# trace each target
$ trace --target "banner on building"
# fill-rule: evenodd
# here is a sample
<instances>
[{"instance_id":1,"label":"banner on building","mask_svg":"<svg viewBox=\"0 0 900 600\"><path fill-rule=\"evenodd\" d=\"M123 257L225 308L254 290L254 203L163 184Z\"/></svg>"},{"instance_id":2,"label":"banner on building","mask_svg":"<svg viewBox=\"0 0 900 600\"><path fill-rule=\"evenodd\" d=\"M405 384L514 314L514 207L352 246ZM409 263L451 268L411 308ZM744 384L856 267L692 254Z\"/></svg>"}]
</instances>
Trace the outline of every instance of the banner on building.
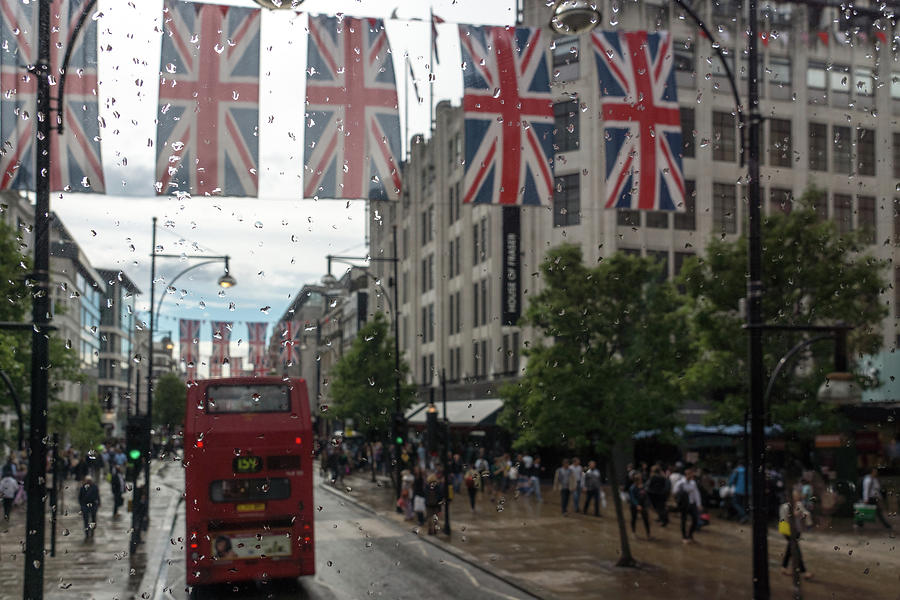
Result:
<instances>
[{"instance_id":1,"label":"banner on building","mask_svg":"<svg viewBox=\"0 0 900 600\"><path fill-rule=\"evenodd\" d=\"M502 238L503 242L501 298L502 306L502 325L512 326L517 324L521 313L521 233L520 212L517 207L502 207Z\"/></svg>"},{"instance_id":2,"label":"banner on building","mask_svg":"<svg viewBox=\"0 0 900 600\"><path fill-rule=\"evenodd\" d=\"M179 323L180 337L180 347L179 352L181 362L185 369L186 375L188 380L192 380L196 379L197 366L199 361L198 347L200 330L200 320L194 320L180 319Z\"/></svg>"},{"instance_id":3,"label":"banner on building","mask_svg":"<svg viewBox=\"0 0 900 600\"><path fill-rule=\"evenodd\" d=\"M230 343L231 333L233 326L233 322L217 321L211 321L212 335L212 351L210 359L210 378L222 377L222 366L228 363L230 358Z\"/></svg>"},{"instance_id":4,"label":"banner on building","mask_svg":"<svg viewBox=\"0 0 900 600\"><path fill-rule=\"evenodd\" d=\"M651 33L637 32L594 32L591 36L598 73L602 119L604 126L606 165L606 208L683 211L685 188L681 155L682 136L681 123L673 65L672 39L668 32Z\"/></svg>"},{"instance_id":5,"label":"banner on building","mask_svg":"<svg viewBox=\"0 0 900 600\"><path fill-rule=\"evenodd\" d=\"M37 77L28 73L25 66L37 63L38 2L0 1L0 130L0 189L35 190L35 156L33 150L35 137ZM50 140L50 191L67 191L104 193L105 189L101 156L98 100L97 55L97 21L87 18L73 46L65 80L65 91L62 109L63 133L52 130ZM55 125L58 117L56 102L65 52L83 6L89 0L55 0L51 3L50 44L50 70L57 85L51 86L53 114L50 122Z\"/></svg>"},{"instance_id":6,"label":"banner on building","mask_svg":"<svg viewBox=\"0 0 900 600\"><path fill-rule=\"evenodd\" d=\"M248 361L253 364L253 373L257 375L263 375L267 373L268 369L268 363L266 349L266 337L268 322L248 322L248 348L249 352Z\"/></svg>"},{"instance_id":7,"label":"banner on building","mask_svg":"<svg viewBox=\"0 0 900 600\"><path fill-rule=\"evenodd\" d=\"M292 321L286 321L281 323L281 347L280 356L283 368L287 368L293 366L300 350L300 343L299 338L303 329L299 323Z\"/></svg>"},{"instance_id":8,"label":"banner on building","mask_svg":"<svg viewBox=\"0 0 900 600\"><path fill-rule=\"evenodd\" d=\"M465 143L464 203L495 203L503 205L549 205L553 196L553 143L554 115L546 53L547 38L539 28L483 27L459 25L464 71L464 94L463 99Z\"/></svg>"},{"instance_id":9,"label":"banner on building","mask_svg":"<svg viewBox=\"0 0 900 600\"><path fill-rule=\"evenodd\" d=\"M210 4L165 0L163 12L165 27L162 44L157 137L156 173L157 193L164 195L177 191L188 192L195 195L257 196L260 32L260 10Z\"/></svg>"},{"instance_id":10,"label":"banner on building","mask_svg":"<svg viewBox=\"0 0 900 600\"><path fill-rule=\"evenodd\" d=\"M243 361L243 357L231 357L229 361L230 371L230 377L241 377L247 375L244 370Z\"/></svg>"},{"instance_id":11,"label":"banner on building","mask_svg":"<svg viewBox=\"0 0 900 600\"><path fill-rule=\"evenodd\" d=\"M398 166L400 155L400 127L396 83L388 40L382 20L310 16L307 66L306 117L303 188L305 197L348 199L397 200L401 189L401 177Z\"/></svg>"}]
</instances>

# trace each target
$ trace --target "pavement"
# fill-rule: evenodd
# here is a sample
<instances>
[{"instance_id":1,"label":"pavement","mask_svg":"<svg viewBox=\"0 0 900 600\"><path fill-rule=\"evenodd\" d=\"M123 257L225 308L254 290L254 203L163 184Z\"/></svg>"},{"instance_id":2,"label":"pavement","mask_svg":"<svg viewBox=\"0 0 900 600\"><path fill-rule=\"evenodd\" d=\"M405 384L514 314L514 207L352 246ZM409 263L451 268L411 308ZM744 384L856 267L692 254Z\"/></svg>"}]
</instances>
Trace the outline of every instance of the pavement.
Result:
<instances>
[{"instance_id":1,"label":"pavement","mask_svg":"<svg viewBox=\"0 0 900 600\"><path fill-rule=\"evenodd\" d=\"M474 512L470 511L465 491L451 505L451 535L427 536L423 530L417 532L422 539L442 546L473 565L493 573L515 587L547 599L603 598L636 599L682 597L733 600L752 598L750 527L713 517L711 525L696 534L697 544L686 546L681 543L677 513L666 529L652 522L652 540L645 539L639 523L638 535L628 538L639 568L616 568L620 545L613 506L603 509L600 517L578 514L560 515L559 496L544 486L543 504L531 497L499 496L493 500L480 492ZM828 526L802 534L801 547L805 561L814 578L802 584L801 592L804 599L900 599L900 554L896 538L881 528L870 526L856 532L848 522L836 521ZM354 475L332 490L416 532L417 524L405 521L395 510L390 482L384 478L372 483L368 475ZM772 526L769 535L769 565L772 599L792 599L791 578L781 575L781 559L786 541ZM895 513L889 517L897 530L900 522Z\"/></svg>"},{"instance_id":2,"label":"pavement","mask_svg":"<svg viewBox=\"0 0 900 600\"><path fill-rule=\"evenodd\" d=\"M112 518L113 501L109 484L102 477L99 483L101 502L94 539L85 541L82 529L82 520L77 500L78 482L70 479L63 482L57 525L55 556L50 556L51 543L49 513L47 522L46 539L47 556L44 569L44 598L48 600L69 600L75 598L87 600L128 600L151 597L157 576L153 568L147 569L148 564L158 569L162 551L168 542L170 526L180 499L180 491L159 483L159 475L171 466L165 461L155 461L153 465L150 526L134 555L129 553L131 517L126 505L120 508L118 518ZM0 520L0 599L22 598L24 572L25 504L14 508L8 523Z\"/></svg>"}]
</instances>

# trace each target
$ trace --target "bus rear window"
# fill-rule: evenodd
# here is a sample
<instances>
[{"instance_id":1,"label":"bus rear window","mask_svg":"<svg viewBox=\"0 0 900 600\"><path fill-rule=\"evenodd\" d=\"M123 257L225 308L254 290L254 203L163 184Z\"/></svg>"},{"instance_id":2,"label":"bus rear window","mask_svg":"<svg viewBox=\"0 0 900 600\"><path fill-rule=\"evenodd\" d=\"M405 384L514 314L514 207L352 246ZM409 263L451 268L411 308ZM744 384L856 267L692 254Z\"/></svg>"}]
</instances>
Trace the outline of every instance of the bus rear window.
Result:
<instances>
[{"instance_id":1,"label":"bus rear window","mask_svg":"<svg viewBox=\"0 0 900 600\"><path fill-rule=\"evenodd\" d=\"M206 408L208 413L245 413L268 412L288 412L290 408L290 392L288 386L274 385L209 385L206 391Z\"/></svg>"},{"instance_id":2,"label":"bus rear window","mask_svg":"<svg viewBox=\"0 0 900 600\"><path fill-rule=\"evenodd\" d=\"M210 498L212 502L242 502L283 500L290 497L290 481L286 478L249 478L247 479L234 479L213 481L210 486Z\"/></svg>"}]
</instances>

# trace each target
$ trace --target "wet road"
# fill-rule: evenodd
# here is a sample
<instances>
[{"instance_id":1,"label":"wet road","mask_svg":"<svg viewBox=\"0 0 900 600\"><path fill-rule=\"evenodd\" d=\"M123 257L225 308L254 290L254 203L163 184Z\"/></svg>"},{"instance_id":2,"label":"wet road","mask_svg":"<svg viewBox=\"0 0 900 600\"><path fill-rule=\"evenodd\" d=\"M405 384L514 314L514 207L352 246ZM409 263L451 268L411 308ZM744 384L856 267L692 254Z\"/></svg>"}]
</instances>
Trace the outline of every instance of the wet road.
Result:
<instances>
[{"instance_id":1,"label":"wet road","mask_svg":"<svg viewBox=\"0 0 900 600\"><path fill-rule=\"evenodd\" d=\"M295 586L281 585L262 588L247 585L237 590L221 587L206 591L209 598L301 598L313 600L336 600L368 598L412 599L431 598L503 599L534 598L492 575L423 540L410 529L404 527L364 510L316 484L316 502L319 509L316 520L317 575L303 579ZM155 597L181 600L188 598L185 582L183 546L179 538L183 536L183 511L179 511L174 531L176 544L170 544L168 555L162 565L161 577L166 589Z\"/></svg>"}]
</instances>

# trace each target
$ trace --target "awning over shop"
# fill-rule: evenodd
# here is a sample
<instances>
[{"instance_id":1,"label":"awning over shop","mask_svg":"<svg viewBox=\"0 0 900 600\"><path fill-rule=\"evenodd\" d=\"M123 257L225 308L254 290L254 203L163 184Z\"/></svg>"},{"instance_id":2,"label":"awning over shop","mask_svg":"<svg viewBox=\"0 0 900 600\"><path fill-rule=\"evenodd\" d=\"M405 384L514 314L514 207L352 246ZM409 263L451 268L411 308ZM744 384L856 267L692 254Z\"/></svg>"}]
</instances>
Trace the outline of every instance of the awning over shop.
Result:
<instances>
[{"instance_id":1,"label":"awning over shop","mask_svg":"<svg viewBox=\"0 0 900 600\"><path fill-rule=\"evenodd\" d=\"M722 425L710 426L694 424L688 424L683 427L676 427L674 431L676 435L684 436L687 435L707 435L740 436L744 434L744 428L740 425ZM659 434L660 430L645 430L634 433L633 439L644 439L653 437ZM763 428L766 436L778 435L783 429L777 424Z\"/></svg>"},{"instance_id":2,"label":"awning over shop","mask_svg":"<svg viewBox=\"0 0 900 600\"><path fill-rule=\"evenodd\" d=\"M497 414L502 407L503 400L494 398L466 400L447 401L447 416L451 425L460 426L477 426L494 424ZM426 409L429 403L420 403L415 405L406 412L407 421L413 425L424 425L426 421ZM438 411L438 417L443 419L443 402L436 402L435 406Z\"/></svg>"}]
</instances>

